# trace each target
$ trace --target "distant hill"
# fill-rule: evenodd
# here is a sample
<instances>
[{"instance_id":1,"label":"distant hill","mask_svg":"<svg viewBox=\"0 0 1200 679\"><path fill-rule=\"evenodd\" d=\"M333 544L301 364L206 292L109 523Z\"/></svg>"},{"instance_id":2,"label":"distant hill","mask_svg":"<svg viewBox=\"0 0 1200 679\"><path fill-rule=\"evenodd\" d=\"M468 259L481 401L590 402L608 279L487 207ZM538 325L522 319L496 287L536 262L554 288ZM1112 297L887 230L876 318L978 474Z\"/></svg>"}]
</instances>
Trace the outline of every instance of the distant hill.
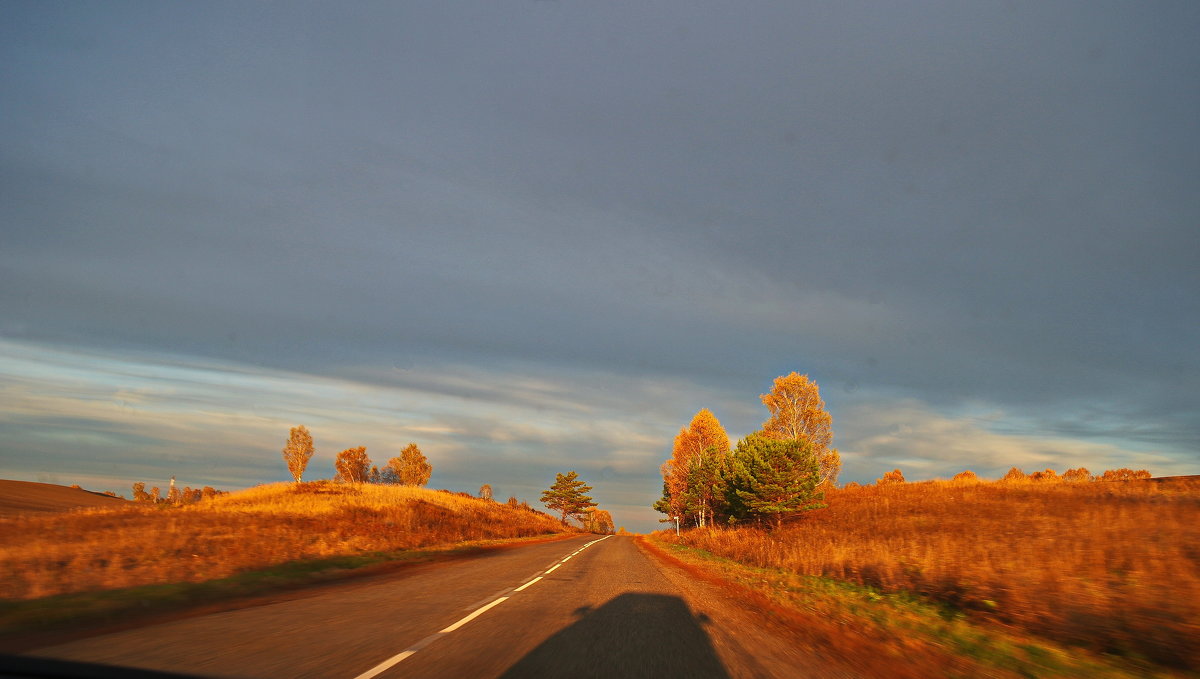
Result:
<instances>
[{"instance_id":1,"label":"distant hill","mask_svg":"<svg viewBox=\"0 0 1200 679\"><path fill-rule=\"evenodd\" d=\"M127 504L126 500L88 491L55 484L9 480L0 480L0 519L25 514L55 513L84 508L112 508Z\"/></svg>"}]
</instances>

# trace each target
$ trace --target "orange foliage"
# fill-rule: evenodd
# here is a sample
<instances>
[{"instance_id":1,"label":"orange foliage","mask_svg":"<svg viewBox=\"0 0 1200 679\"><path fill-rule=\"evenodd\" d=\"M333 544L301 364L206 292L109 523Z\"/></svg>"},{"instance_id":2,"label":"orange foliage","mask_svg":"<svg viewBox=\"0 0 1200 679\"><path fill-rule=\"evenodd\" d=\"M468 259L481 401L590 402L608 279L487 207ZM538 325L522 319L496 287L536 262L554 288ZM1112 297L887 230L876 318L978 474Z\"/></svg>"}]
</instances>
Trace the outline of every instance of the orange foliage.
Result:
<instances>
[{"instance_id":1,"label":"orange foliage","mask_svg":"<svg viewBox=\"0 0 1200 679\"><path fill-rule=\"evenodd\" d=\"M876 485L883 485L901 483L905 483L905 479L901 470L897 469L885 473L882 477L876 480Z\"/></svg>"},{"instance_id":2,"label":"orange foliage","mask_svg":"<svg viewBox=\"0 0 1200 679\"><path fill-rule=\"evenodd\" d=\"M831 415L827 412L824 401L820 398L818 385L807 376L793 372L788 375L776 378L769 393L760 395L760 399L770 412L770 416L763 424L763 433L768 437L780 440L805 440L811 443L820 467L820 481L835 482L842 466L839 451L830 448L833 436Z\"/></svg>"},{"instance_id":3,"label":"orange foliage","mask_svg":"<svg viewBox=\"0 0 1200 679\"><path fill-rule=\"evenodd\" d=\"M1143 480L1151 478L1150 472L1146 470L1140 470L1136 471L1126 468L1114 470L1106 470L1099 479L1101 481L1116 481Z\"/></svg>"},{"instance_id":4,"label":"orange foliage","mask_svg":"<svg viewBox=\"0 0 1200 679\"><path fill-rule=\"evenodd\" d=\"M686 532L674 540L759 567L779 567L805 575L822 576L891 591L910 591L947 604L984 623L997 623L1094 651L1146 657L1164 666L1200 670L1200 481L1194 478L1132 483L894 483L832 491L825 496L829 507L811 512L791 526L769 533L753 528Z\"/></svg>"},{"instance_id":5,"label":"orange foliage","mask_svg":"<svg viewBox=\"0 0 1200 679\"><path fill-rule=\"evenodd\" d=\"M674 442L672 457L661 466L671 507L674 516L682 516L685 512L685 496L688 491L688 470L702 455L709 447L715 447L719 455L728 456L730 449L730 442L727 433L715 415L709 409L700 409L693 418L688 427L682 427ZM700 512L700 524L704 526L706 508Z\"/></svg>"},{"instance_id":6,"label":"orange foliage","mask_svg":"<svg viewBox=\"0 0 1200 679\"><path fill-rule=\"evenodd\" d=\"M131 503L119 509L0 520L0 599L26 599L64 593L175 582L199 582L298 560L429 547L465 541L530 536L562 531L561 525L550 516L523 508L416 487L363 485L349 486L328 482L282 483L213 496L204 502L170 508Z\"/></svg>"},{"instance_id":7,"label":"orange foliage","mask_svg":"<svg viewBox=\"0 0 1200 679\"><path fill-rule=\"evenodd\" d=\"M1053 469L1047 469L1043 471L1034 472L1029 475L1029 480L1037 482L1047 482L1045 481L1053 482L1061 480L1057 474Z\"/></svg>"},{"instance_id":8,"label":"orange foliage","mask_svg":"<svg viewBox=\"0 0 1200 679\"><path fill-rule=\"evenodd\" d=\"M335 458L336 479L347 483L360 484L366 483L371 463L364 446L343 450Z\"/></svg>"}]
</instances>

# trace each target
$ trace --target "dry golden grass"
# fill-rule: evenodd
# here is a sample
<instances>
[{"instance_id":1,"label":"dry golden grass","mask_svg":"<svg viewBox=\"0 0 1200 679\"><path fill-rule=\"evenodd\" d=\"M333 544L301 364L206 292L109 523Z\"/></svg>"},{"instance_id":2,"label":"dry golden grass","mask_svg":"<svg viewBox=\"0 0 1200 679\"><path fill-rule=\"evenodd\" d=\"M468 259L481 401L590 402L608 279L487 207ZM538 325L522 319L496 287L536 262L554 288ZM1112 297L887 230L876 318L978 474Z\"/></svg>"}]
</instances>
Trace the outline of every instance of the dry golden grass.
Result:
<instances>
[{"instance_id":1,"label":"dry golden grass","mask_svg":"<svg viewBox=\"0 0 1200 679\"><path fill-rule=\"evenodd\" d=\"M935 482L890 484L831 491L826 495L827 508L809 513L777 532L753 528L694 530L668 539L758 567L786 569L804 575L820 576L894 592L909 591L967 612L974 621L996 624L1093 651L1146 659L1163 667L1200 670L1200 481L1184 479L1169 482L1137 481L1105 483L1022 482Z\"/></svg>"},{"instance_id":2,"label":"dry golden grass","mask_svg":"<svg viewBox=\"0 0 1200 679\"><path fill-rule=\"evenodd\" d=\"M299 560L439 546L466 541L522 537L563 531L561 524L546 515L502 504L424 488L395 486L349 486L325 482L274 484L220 496L194 505L168 508L133 504L118 510L98 510L49 516L0 519L0 599L27 599L65 593L175 582L199 582Z\"/></svg>"}]
</instances>

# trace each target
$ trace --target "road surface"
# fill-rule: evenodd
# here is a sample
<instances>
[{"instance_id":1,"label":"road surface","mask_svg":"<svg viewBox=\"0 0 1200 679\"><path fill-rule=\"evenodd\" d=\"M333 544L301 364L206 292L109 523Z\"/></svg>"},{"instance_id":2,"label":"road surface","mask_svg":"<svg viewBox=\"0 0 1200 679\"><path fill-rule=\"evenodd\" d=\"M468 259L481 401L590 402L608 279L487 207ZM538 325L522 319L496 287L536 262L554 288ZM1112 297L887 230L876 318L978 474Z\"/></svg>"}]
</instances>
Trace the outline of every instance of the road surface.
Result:
<instances>
[{"instance_id":1,"label":"road surface","mask_svg":"<svg viewBox=\"0 0 1200 679\"><path fill-rule=\"evenodd\" d=\"M571 677L620 677L689 678L830 676L841 674L823 666L745 606L644 553L630 536L582 536L487 553L474 558L314 589L288 599L240 609L197 616L32 650L29 655L220 677L318 677L324 679L394 679L402 677Z\"/></svg>"}]
</instances>

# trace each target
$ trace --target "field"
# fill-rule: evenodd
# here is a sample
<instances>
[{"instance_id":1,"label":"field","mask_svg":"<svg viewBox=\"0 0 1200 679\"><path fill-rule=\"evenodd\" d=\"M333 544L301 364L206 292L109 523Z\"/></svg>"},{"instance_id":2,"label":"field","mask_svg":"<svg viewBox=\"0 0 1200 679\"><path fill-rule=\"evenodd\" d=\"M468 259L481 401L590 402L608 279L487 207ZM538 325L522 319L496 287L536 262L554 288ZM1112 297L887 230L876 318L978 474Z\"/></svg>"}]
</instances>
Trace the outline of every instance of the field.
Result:
<instances>
[{"instance_id":1,"label":"field","mask_svg":"<svg viewBox=\"0 0 1200 679\"><path fill-rule=\"evenodd\" d=\"M128 503L114 509L0 518L0 598L11 601L65 594L170 583L205 582L283 564L373 553L386 553L472 541L523 537L562 532L561 524L547 515L500 503L416 487L366 485L357 487L324 482L298 484L273 484L220 496L182 507Z\"/></svg>"},{"instance_id":2,"label":"field","mask_svg":"<svg viewBox=\"0 0 1200 679\"><path fill-rule=\"evenodd\" d=\"M902 483L830 491L826 497L827 505L771 533L754 527L688 531L679 536L657 533L657 540L699 550L758 568L810 578L807 588L846 585L870 597L901 595L934 606L944 616L1040 639L1102 657L1116 658L1140 666L1192 672L1200 671L1200 480L1186 478L1163 481L1087 482L940 482Z\"/></svg>"},{"instance_id":3,"label":"field","mask_svg":"<svg viewBox=\"0 0 1200 679\"><path fill-rule=\"evenodd\" d=\"M0 480L0 519L32 514L54 513L85 508L117 508L127 505L127 501L107 495L55 484L4 480Z\"/></svg>"}]
</instances>

